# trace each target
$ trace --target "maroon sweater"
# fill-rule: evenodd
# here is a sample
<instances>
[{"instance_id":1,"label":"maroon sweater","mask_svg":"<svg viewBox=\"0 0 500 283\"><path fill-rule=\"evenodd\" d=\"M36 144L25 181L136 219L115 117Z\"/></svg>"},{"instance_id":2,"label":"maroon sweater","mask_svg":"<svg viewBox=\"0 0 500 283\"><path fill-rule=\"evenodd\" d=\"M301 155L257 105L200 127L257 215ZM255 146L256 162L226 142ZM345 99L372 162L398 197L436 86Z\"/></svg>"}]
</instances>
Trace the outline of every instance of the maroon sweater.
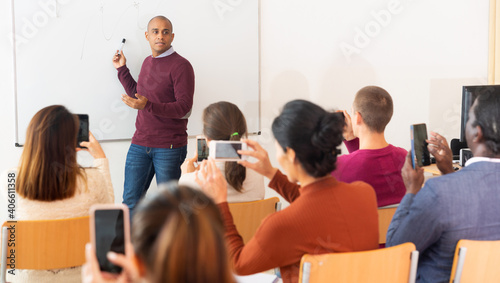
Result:
<instances>
[{"instance_id":1,"label":"maroon sweater","mask_svg":"<svg viewBox=\"0 0 500 283\"><path fill-rule=\"evenodd\" d=\"M369 150L367 149L359 150L359 138L344 142L350 154L339 156L336 163L337 169L331 174L339 181L350 183L356 181L362 181L371 185L376 191L378 207L399 203L405 194L406 190L401 174L401 170L404 164L407 153L405 149L389 145L386 148Z\"/></svg>"},{"instance_id":2,"label":"maroon sweater","mask_svg":"<svg viewBox=\"0 0 500 283\"><path fill-rule=\"evenodd\" d=\"M193 69L190 63L184 58L175 52L168 56L160 58L154 58L150 55L145 59L140 72L138 81L136 82L131 75L126 65L118 68L118 77L126 92L130 97L135 98L136 93L146 97L148 101L144 109L138 111L136 122L136 130L132 139L132 143L141 146L157 148L177 148L187 145L187 127L188 119L183 119L192 109L195 82Z\"/></svg>"}]
</instances>

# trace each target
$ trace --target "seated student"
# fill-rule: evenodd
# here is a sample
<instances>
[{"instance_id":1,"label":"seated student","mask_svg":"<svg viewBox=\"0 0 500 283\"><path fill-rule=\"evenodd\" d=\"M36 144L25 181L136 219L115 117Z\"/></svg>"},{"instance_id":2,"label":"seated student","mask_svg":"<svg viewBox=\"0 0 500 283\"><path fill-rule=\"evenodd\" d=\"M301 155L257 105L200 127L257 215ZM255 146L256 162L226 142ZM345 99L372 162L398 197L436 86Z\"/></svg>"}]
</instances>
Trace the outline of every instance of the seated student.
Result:
<instances>
[{"instance_id":1,"label":"seated student","mask_svg":"<svg viewBox=\"0 0 500 283\"><path fill-rule=\"evenodd\" d=\"M247 129L245 117L237 106L228 102L223 101L212 104L205 108L202 115L203 125L203 132L207 140L207 145L212 140L217 140L240 141L241 138L247 136ZM260 200L264 199L265 193L264 178L259 174L252 170L248 170L235 162L228 162L220 161L216 162L217 166L224 174L228 183L228 202L246 202ZM182 167L182 174L179 180L179 184L188 185L195 188L199 188L199 186L195 181L197 171L194 166L198 156L196 155L194 158L186 160Z\"/></svg>"},{"instance_id":2,"label":"seated student","mask_svg":"<svg viewBox=\"0 0 500 283\"><path fill-rule=\"evenodd\" d=\"M452 154L445 138L433 133L428 150L436 157L438 168L445 175L428 180L422 189L424 179L422 168L412 169L410 156L408 156L402 172L407 191L399 206L389 227L387 235L387 246L392 246L407 242L413 242L420 253L417 275L417 282L449 282L456 245L460 239L483 240L500 240L500 101L500 92L479 94L469 112L469 118L466 125L466 139L474 157L468 160L464 168L455 173L452 166Z\"/></svg>"},{"instance_id":3,"label":"seated student","mask_svg":"<svg viewBox=\"0 0 500 283\"><path fill-rule=\"evenodd\" d=\"M87 262L84 266L82 274L83 282L87 283L94 282L142 282L157 283L170 282L175 283L179 282L202 283L208 282L235 283L234 277L231 273L224 237L224 230L221 216L215 204L203 192L173 183L169 183L168 187L146 197L135 207L132 223L133 228L131 237L133 254L128 257L110 252L107 257L113 263L123 267L122 273L110 279L110 274L101 273L95 254L90 244L87 244Z\"/></svg>"},{"instance_id":4,"label":"seated student","mask_svg":"<svg viewBox=\"0 0 500 283\"><path fill-rule=\"evenodd\" d=\"M114 199L114 193L110 177L108 161L100 145L91 134L90 141L81 143L94 158L94 167L83 169L77 162L77 135L79 128L79 121L77 116L69 112L64 106L55 105L46 107L37 112L31 120L27 129L26 139L18 168L8 171L17 175L15 180L17 197L16 220L36 220L59 219L88 216L90 205L97 203L112 203ZM16 274L7 276L7 281L18 282L79 282L81 267L58 270L16 270ZM0 197L5 198L8 188L7 171L1 179L5 186ZM2 213L2 224L5 220L6 214Z\"/></svg>"},{"instance_id":5,"label":"seated student","mask_svg":"<svg viewBox=\"0 0 500 283\"><path fill-rule=\"evenodd\" d=\"M393 146L386 141L384 131L393 114L393 104L392 99L388 92L378 86L368 86L359 90L354 99L352 119L344 109L346 124L344 135L346 146L350 154L338 156L337 169L331 174L337 179L344 182L363 181L373 186L376 193L379 207L399 203L406 191L401 175L401 171L407 151L401 148Z\"/></svg>"},{"instance_id":6,"label":"seated student","mask_svg":"<svg viewBox=\"0 0 500 283\"><path fill-rule=\"evenodd\" d=\"M225 234L234 268L237 273L243 275L256 273L279 267L284 283L298 282L299 270L301 257L305 254L317 254L369 250L378 248L378 222L376 197L372 187L364 182L343 183L338 181L329 174L335 168L337 149L341 142L344 123L341 113L330 113L310 102L302 100L296 100L286 104L282 112L273 122L272 130L276 139L277 159L288 176L283 175L277 168L272 167L267 153L256 141L245 140L252 149L240 153L257 158L257 162L240 161L241 164L256 171L270 179L269 187L277 191L290 203L288 207L265 218L252 239L245 245L234 224L227 202L227 192L225 179L217 169L213 160L204 161L201 165L199 182L203 189L218 204L224 220Z\"/></svg>"}]
</instances>

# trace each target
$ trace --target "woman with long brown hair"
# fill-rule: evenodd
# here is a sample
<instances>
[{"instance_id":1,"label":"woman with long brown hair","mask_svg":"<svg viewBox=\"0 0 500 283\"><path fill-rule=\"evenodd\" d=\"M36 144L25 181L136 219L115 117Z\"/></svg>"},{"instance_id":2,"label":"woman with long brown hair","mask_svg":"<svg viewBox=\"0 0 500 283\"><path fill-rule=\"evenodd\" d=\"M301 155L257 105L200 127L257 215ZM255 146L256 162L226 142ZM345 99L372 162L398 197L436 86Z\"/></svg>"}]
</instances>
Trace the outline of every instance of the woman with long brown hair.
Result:
<instances>
[{"instance_id":1,"label":"woman with long brown hair","mask_svg":"<svg viewBox=\"0 0 500 283\"><path fill-rule=\"evenodd\" d=\"M84 283L119 282L138 282L161 283L165 282L202 283L208 282L227 283L235 283L235 279L231 273L224 235L224 229L222 219L217 207L203 192L173 183L169 183L166 188L161 188L157 193L148 195L135 207L132 223L132 233L131 237L133 248L129 249L134 251L128 257L110 252L107 257L113 263L123 267L122 273L116 276L101 273L95 254L90 244L87 245L87 263L84 267L82 275Z\"/></svg>"},{"instance_id":2,"label":"woman with long brown hair","mask_svg":"<svg viewBox=\"0 0 500 283\"><path fill-rule=\"evenodd\" d=\"M110 177L108 161L100 145L90 133L90 141L81 143L94 158L94 166L90 168L82 168L77 162L77 135L79 128L78 116L71 113L62 105L53 105L42 109L34 115L27 129L26 140L18 167L8 171L7 175L15 178L15 188L17 197L16 220L39 220L71 218L89 215L89 209L92 204L99 203L110 203L114 201L114 194ZM15 275L8 281L17 282L78 282L80 278L80 268L44 271L26 270L17 270ZM5 192L9 191L6 181ZM3 198L7 193L2 193Z\"/></svg>"},{"instance_id":3,"label":"woman with long brown hair","mask_svg":"<svg viewBox=\"0 0 500 283\"><path fill-rule=\"evenodd\" d=\"M204 109L202 116L203 124L203 133L207 140L207 144L212 140L239 141L243 138L247 138L247 127L244 115L236 105L225 101L221 101L210 105ZM215 163L225 177L228 183L228 202L245 202L259 200L263 199L265 195L265 190L263 176L252 170L248 170L244 167L236 162L229 162L219 161ZM183 173L178 183L198 188L199 186L195 181L196 174L198 174L194 164L197 160L197 154L191 159L187 159L181 168Z\"/></svg>"}]
</instances>

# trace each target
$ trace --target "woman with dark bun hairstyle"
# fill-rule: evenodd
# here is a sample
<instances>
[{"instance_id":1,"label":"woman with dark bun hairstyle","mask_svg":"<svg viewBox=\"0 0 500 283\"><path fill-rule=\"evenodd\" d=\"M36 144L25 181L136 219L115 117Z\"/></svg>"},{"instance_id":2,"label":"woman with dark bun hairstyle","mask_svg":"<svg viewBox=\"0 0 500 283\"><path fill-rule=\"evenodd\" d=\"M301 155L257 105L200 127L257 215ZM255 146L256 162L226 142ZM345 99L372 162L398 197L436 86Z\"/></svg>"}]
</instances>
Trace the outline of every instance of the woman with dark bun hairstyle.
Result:
<instances>
[{"instance_id":1,"label":"woman with dark bun hairstyle","mask_svg":"<svg viewBox=\"0 0 500 283\"><path fill-rule=\"evenodd\" d=\"M226 231L225 236L236 274L247 275L279 267L284 283L298 282L300 259L305 254L317 254L369 250L378 248L378 223L376 195L372 187L364 182L343 183L338 181L329 174L334 170L337 156L337 147L342 143L342 134L345 123L341 113L331 113L310 102L302 100L295 100L286 104L281 113L272 123L272 130L276 140L277 159L287 176L271 165L267 152L255 141L245 140L252 150L239 152L256 158L257 162L240 161L241 165L252 169L270 179L269 187L275 190L291 203L288 207L267 217L263 222L252 239L245 245L234 225L226 199L226 183L211 159L201 164L200 173L202 178L198 181L205 191L218 205L223 217Z\"/></svg>"}]
</instances>

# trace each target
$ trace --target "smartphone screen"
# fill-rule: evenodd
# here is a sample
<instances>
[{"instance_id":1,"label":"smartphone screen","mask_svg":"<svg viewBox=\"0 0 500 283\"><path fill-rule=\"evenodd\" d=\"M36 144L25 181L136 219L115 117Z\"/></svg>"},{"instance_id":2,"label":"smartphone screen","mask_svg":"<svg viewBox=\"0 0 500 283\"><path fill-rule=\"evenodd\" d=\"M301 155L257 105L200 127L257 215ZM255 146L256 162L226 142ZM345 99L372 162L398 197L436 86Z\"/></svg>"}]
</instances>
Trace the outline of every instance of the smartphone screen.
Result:
<instances>
[{"instance_id":1,"label":"smartphone screen","mask_svg":"<svg viewBox=\"0 0 500 283\"><path fill-rule=\"evenodd\" d=\"M120 273L122 268L109 262L106 256L109 250L118 253L125 254L125 217L122 209L96 209L94 214L95 248L97 258L100 266L100 270L112 273Z\"/></svg>"},{"instance_id":2,"label":"smartphone screen","mask_svg":"<svg viewBox=\"0 0 500 283\"><path fill-rule=\"evenodd\" d=\"M208 158L209 152L209 150L207 144L206 139L202 138L197 138L197 144L198 158L198 162L200 162Z\"/></svg>"},{"instance_id":3,"label":"smartphone screen","mask_svg":"<svg viewBox=\"0 0 500 283\"><path fill-rule=\"evenodd\" d=\"M237 153L237 151L242 149L242 143L240 142L236 142L232 143L218 143L216 144L215 153L215 159L241 159L241 155Z\"/></svg>"},{"instance_id":4,"label":"smartphone screen","mask_svg":"<svg viewBox=\"0 0 500 283\"><path fill-rule=\"evenodd\" d=\"M411 126L411 144L412 164L414 169L418 164L419 167L426 166L431 164L430 159L430 155L427 147L428 143L426 142L427 138L427 130L425 124L416 124Z\"/></svg>"},{"instance_id":5,"label":"smartphone screen","mask_svg":"<svg viewBox=\"0 0 500 283\"><path fill-rule=\"evenodd\" d=\"M89 141L89 119L88 115L84 114L77 114L77 115L79 119L79 129L77 139L77 147L81 148L80 143L80 142L85 141Z\"/></svg>"}]
</instances>

